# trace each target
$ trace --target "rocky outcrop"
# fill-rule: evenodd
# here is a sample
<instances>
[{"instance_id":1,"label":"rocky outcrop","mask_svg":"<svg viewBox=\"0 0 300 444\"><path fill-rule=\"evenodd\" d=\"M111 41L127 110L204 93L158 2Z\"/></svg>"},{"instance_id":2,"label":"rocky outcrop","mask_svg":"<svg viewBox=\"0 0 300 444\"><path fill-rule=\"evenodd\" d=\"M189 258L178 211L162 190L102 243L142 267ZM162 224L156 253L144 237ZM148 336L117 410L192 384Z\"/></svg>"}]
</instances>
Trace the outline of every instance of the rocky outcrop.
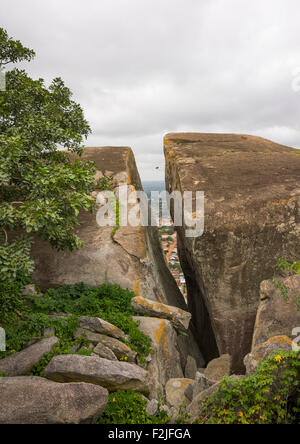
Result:
<instances>
[{"instance_id":1,"label":"rocky outcrop","mask_svg":"<svg viewBox=\"0 0 300 444\"><path fill-rule=\"evenodd\" d=\"M165 304L157 302L141 297L136 297L131 300L131 304L135 311L140 314L169 320L173 325L176 328L180 329L184 331L188 330L191 318L191 314L188 312L173 306L169 306Z\"/></svg>"},{"instance_id":2,"label":"rocky outcrop","mask_svg":"<svg viewBox=\"0 0 300 444\"><path fill-rule=\"evenodd\" d=\"M0 361L0 372L4 373L8 376L14 376L25 375L30 372L36 363L47 353L49 353L54 345L60 341L57 337L49 337L37 342L21 351L1 360Z\"/></svg>"},{"instance_id":3,"label":"rocky outcrop","mask_svg":"<svg viewBox=\"0 0 300 444\"><path fill-rule=\"evenodd\" d=\"M256 371L260 362L267 359L271 355L275 352L279 350L288 351L292 351L292 341L289 337L282 335L284 336L278 336L270 338L269 340L259 345L252 350L250 354L246 355L244 359L244 363L246 368L246 374L249 376L255 374Z\"/></svg>"},{"instance_id":4,"label":"rocky outcrop","mask_svg":"<svg viewBox=\"0 0 300 444\"><path fill-rule=\"evenodd\" d=\"M149 388L148 373L140 367L136 365L123 362L118 362L112 361L98 357L91 356L69 355L61 355L53 358L45 370L45 375L50 379L56 382L85 382L101 386L106 388L110 391L123 390L132 390L147 394L149 393Z\"/></svg>"},{"instance_id":5,"label":"rocky outcrop","mask_svg":"<svg viewBox=\"0 0 300 444\"><path fill-rule=\"evenodd\" d=\"M107 282L117 284L132 291L138 295L186 309L184 300L166 264L161 248L156 227L141 227L121 226L115 231L112 226L101 227L97 224L96 214L80 213L77 233L84 243L84 247L76 252L60 252L53 250L46 244L37 239L32 250L36 266L34 280L42 289L52 287L80 282L92 285L100 285ZM85 149L82 159L88 161L94 161L98 169L97 180L105 174L110 176L113 188L123 184L128 184L132 190L143 190L132 150L126 147L98 147ZM96 198L97 192L92 194Z\"/></svg>"},{"instance_id":6,"label":"rocky outcrop","mask_svg":"<svg viewBox=\"0 0 300 444\"><path fill-rule=\"evenodd\" d=\"M101 387L84 383L60 384L38 377L14 377L12 378L0 378L0 424L80 424L95 423L105 409L108 399L108 394L107 390Z\"/></svg>"},{"instance_id":7,"label":"rocky outcrop","mask_svg":"<svg viewBox=\"0 0 300 444\"><path fill-rule=\"evenodd\" d=\"M148 317L134 317L133 319L138 322L140 331L152 339L152 353L149 357L150 361L148 365L148 371L150 375L151 383L151 397L158 399L159 395L164 393L165 386L168 380L174 378L183 378L183 371L180 362L180 355L177 346L177 335L170 321L163 319Z\"/></svg>"},{"instance_id":8,"label":"rocky outcrop","mask_svg":"<svg viewBox=\"0 0 300 444\"><path fill-rule=\"evenodd\" d=\"M239 373L244 370L243 358L251 349L253 332L259 300L259 287L261 282L273 275L277 259L283 257L292 262L300 258L300 157L298 151L257 137L235 135L182 133L165 136L166 178L168 191L205 191L205 220L204 235L194 238L185 236L185 227L178 227L178 251L187 282L189 308L196 328L198 342L207 362L221 354L229 354L233 357L234 371Z\"/></svg>"},{"instance_id":9,"label":"rocky outcrop","mask_svg":"<svg viewBox=\"0 0 300 444\"><path fill-rule=\"evenodd\" d=\"M300 327L300 313L298 309L300 298L300 275L296 275L281 279L277 279L273 282L270 280L262 281L260 289L260 301L254 331L252 347L253 349L268 340L269 338L280 335L284 335L292 338L292 332L294 328Z\"/></svg>"}]
</instances>

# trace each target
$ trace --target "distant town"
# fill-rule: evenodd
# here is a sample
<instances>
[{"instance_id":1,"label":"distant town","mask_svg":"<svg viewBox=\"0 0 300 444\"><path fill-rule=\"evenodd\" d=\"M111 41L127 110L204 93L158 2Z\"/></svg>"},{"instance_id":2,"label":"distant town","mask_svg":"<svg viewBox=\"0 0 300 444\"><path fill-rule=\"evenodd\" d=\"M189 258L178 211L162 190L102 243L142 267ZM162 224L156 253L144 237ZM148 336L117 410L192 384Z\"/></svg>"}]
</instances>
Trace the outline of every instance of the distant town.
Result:
<instances>
[{"instance_id":1,"label":"distant town","mask_svg":"<svg viewBox=\"0 0 300 444\"><path fill-rule=\"evenodd\" d=\"M177 236L173 226L163 226L159 228L159 234L162 247L167 263L172 274L176 282L187 303L187 291L185 278L181 267L178 255L177 244Z\"/></svg>"}]
</instances>

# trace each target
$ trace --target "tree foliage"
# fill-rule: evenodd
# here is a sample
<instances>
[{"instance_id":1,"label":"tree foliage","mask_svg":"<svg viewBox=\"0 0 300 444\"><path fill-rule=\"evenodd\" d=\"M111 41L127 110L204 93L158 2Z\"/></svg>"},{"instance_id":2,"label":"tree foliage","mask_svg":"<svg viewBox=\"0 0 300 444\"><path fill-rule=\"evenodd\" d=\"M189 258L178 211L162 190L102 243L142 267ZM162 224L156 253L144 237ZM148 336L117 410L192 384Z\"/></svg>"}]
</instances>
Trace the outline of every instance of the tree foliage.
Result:
<instances>
[{"instance_id":1,"label":"tree foliage","mask_svg":"<svg viewBox=\"0 0 300 444\"><path fill-rule=\"evenodd\" d=\"M77 249L83 244L74 233L80 209L93 210L94 201L90 196L94 183L95 165L91 162L83 162L79 159L82 152L82 143L91 130L84 117L83 110L72 98L72 93L58 77L47 87L43 79L34 80L24 71L16 68L6 72L6 90L0 93L0 281L15 280L19 274L31 274L34 265L30 259L30 235L34 233L57 249ZM10 38L5 30L0 29L0 66L22 61L30 61L34 56L34 51L24 47L21 43ZM73 160L69 157L70 152L74 153Z\"/></svg>"}]
</instances>

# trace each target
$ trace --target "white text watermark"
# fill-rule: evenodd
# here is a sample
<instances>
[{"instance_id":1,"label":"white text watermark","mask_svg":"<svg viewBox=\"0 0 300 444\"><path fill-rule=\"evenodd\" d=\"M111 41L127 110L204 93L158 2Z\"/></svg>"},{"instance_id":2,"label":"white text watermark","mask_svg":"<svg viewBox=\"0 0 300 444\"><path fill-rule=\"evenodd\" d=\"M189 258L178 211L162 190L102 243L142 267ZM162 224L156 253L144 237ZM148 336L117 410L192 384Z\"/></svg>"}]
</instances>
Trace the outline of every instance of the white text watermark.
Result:
<instances>
[{"instance_id":1,"label":"white text watermark","mask_svg":"<svg viewBox=\"0 0 300 444\"><path fill-rule=\"evenodd\" d=\"M133 187L126 185L121 185L114 191L108 191L100 192L97 197L97 202L100 206L96 216L98 225L102 227L107 226L131 226L135 227L140 226L168 226L173 225L179 227L184 227L186 237L197 237L202 236L204 229L204 192L198 191L194 192L190 191L186 191L183 193L176 191L169 193L165 191L152 191L150 200L144 191L136 191Z\"/></svg>"}]
</instances>

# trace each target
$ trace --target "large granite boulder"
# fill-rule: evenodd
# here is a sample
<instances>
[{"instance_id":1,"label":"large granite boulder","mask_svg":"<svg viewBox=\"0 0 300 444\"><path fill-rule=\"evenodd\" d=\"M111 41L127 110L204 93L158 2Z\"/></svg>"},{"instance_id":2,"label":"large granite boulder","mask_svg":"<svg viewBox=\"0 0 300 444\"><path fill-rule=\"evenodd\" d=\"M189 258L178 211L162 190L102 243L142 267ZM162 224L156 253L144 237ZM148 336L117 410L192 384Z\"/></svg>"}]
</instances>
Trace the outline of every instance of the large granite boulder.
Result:
<instances>
[{"instance_id":1,"label":"large granite boulder","mask_svg":"<svg viewBox=\"0 0 300 444\"><path fill-rule=\"evenodd\" d=\"M152 346L153 350L151 356L150 354L151 359L148 365L148 369L151 379L151 398L158 398L159 394L160 393L164 394L164 389L168 380L174 378L184 378L183 370L180 363L180 356L177 345L177 335L170 321L158 318L144 317L134 317L133 319L138 322L140 331L152 339Z\"/></svg>"},{"instance_id":2,"label":"large granite boulder","mask_svg":"<svg viewBox=\"0 0 300 444\"><path fill-rule=\"evenodd\" d=\"M53 358L45 370L45 375L50 379L56 382L85 382L101 386L106 388L110 391L123 390L131 390L147 394L149 393L149 389L148 372L136 365L124 362L117 362L93 356L69 355L61 355Z\"/></svg>"},{"instance_id":3,"label":"large granite boulder","mask_svg":"<svg viewBox=\"0 0 300 444\"><path fill-rule=\"evenodd\" d=\"M0 372L4 373L8 376L16 376L25 375L31 371L34 366L45 354L50 352L53 346L59 342L58 338L54 336L54 337L45 338L40 341L29 346L23 350L1 360L0 361Z\"/></svg>"},{"instance_id":4,"label":"large granite boulder","mask_svg":"<svg viewBox=\"0 0 300 444\"><path fill-rule=\"evenodd\" d=\"M91 285L101 285L108 282L117 284L132 291L137 295L142 296L186 309L186 304L166 264L161 247L156 227L130 226L120 226L116 231L112 226L100 227L97 222L95 214L82 212L79 217L79 225L77 233L84 243L84 247L76 252L60 251L55 251L42 241L36 239L32 249L32 254L36 264L34 279L42 289L81 282ZM127 147L94 147L85 149L81 160L94 161L98 169L97 180L104 175L110 175L115 194L119 184L128 184L130 189L143 190L132 150ZM96 191L91 194L96 198L98 193Z\"/></svg>"},{"instance_id":5,"label":"large granite boulder","mask_svg":"<svg viewBox=\"0 0 300 444\"><path fill-rule=\"evenodd\" d=\"M166 178L168 191L203 191L205 195L205 223L203 236L186 237L186 226L178 227L178 250L187 285L189 310L192 314L197 333L197 339L207 362L221 354L229 354L233 357L234 371L239 373L244 370L243 358L251 349L253 332L259 300L259 287L261 282L273 275L277 259L283 257L290 261L297 261L300 256L300 229L299 225L300 203L300 155L296 155L300 151L256 137L226 134L168 134L165 138Z\"/></svg>"},{"instance_id":6,"label":"large granite boulder","mask_svg":"<svg viewBox=\"0 0 300 444\"><path fill-rule=\"evenodd\" d=\"M185 331L188 330L191 318L191 314L188 312L176 307L167 305L159 302L153 301L139 296L131 299L131 304L135 311L140 314L148 316L160 318L169 320L175 327L181 329Z\"/></svg>"},{"instance_id":7,"label":"large granite boulder","mask_svg":"<svg viewBox=\"0 0 300 444\"><path fill-rule=\"evenodd\" d=\"M296 275L283 279L276 279L276 285L269 280L263 281L260 288L260 301L254 331L252 347L253 349L268 340L269 338L280 335L284 335L292 338L292 332L294 328L300 327L300 313L298 309L300 299L300 275ZM281 290L277 288L279 286L287 290L287 295L283 294Z\"/></svg>"},{"instance_id":8,"label":"large granite boulder","mask_svg":"<svg viewBox=\"0 0 300 444\"><path fill-rule=\"evenodd\" d=\"M107 390L101 387L90 384L83 383L63 384L56 383L40 377L14 377L10 378L0 378L0 424L79 424L94 423L102 414L106 406L108 399L108 394Z\"/></svg>"}]
</instances>

